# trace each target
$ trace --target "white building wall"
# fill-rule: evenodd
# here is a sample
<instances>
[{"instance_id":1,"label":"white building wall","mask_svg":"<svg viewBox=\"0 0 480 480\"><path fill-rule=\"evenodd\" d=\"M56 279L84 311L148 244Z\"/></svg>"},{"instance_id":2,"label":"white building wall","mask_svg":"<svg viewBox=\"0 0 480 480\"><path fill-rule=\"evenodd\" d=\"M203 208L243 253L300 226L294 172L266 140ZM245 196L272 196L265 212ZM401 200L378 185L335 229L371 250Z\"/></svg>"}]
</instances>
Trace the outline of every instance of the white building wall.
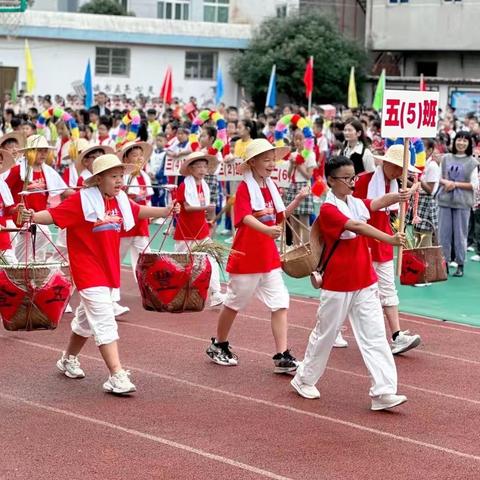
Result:
<instances>
[{"instance_id":1,"label":"white building wall","mask_svg":"<svg viewBox=\"0 0 480 480\"><path fill-rule=\"evenodd\" d=\"M103 90L109 89L113 93L118 85L123 93L126 85L130 87L131 96L135 96L137 87L142 87L145 95L152 86L156 96L159 93L167 66L172 65L174 95L184 99L194 96L202 103L214 97L215 80L185 79L185 52L196 50L192 48L159 47L142 45L98 44L100 46L129 47L131 61L129 77L95 76L95 43L67 41L57 42L50 40L40 40L30 39L29 44L32 55L37 83L35 94L59 94L63 96L73 92L72 82L83 80L88 58L91 61L93 84ZM4 43L0 53L0 66L11 67L18 67L19 71L18 79L20 88L26 80L24 57L24 39L16 39ZM229 51L219 51L218 62L223 74L224 86L224 103L237 105L237 87L229 73L229 63L235 52Z\"/></svg>"}]
</instances>

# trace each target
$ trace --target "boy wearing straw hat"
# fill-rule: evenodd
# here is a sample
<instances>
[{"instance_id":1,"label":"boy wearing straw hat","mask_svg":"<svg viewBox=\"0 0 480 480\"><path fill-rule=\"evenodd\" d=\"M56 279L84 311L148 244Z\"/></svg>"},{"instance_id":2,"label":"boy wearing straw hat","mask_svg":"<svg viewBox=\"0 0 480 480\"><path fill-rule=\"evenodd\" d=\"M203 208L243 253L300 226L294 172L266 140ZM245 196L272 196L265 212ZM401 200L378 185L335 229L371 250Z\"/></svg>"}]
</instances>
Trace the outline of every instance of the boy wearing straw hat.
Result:
<instances>
[{"instance_id":1,"label":"boy wearing straw hat","mask_svg":"<svg viewBox=\"0 0 480 480\"><path fill-rule=\"evenodd\" d=\"M0 149L6 150L13 156L15 161L19 156L19 150L25 147L26 138L24 134L19 132L11 132L13 133L6 134L0 137Z\"/></svg>"},{"instance_id":2,"label":"boy wearing straw hat","mask_svg":"<svg viewBox=\"0 0 480 480\"><path fill-rule=\"evenodd\" d=\"M16 207L22 205L35 211L46 209L50 194L66 196L73 193L68 187L58 173L46 163L53 155L55 148L50 146L45 137L38 135L28 137L24 148L18 152L24 152L24 156L17 165L11 169L6 181L12 193ZM17 238L16 251L16 257L21 262L30 262L33 258L30 232L20 232ZM44 261L51 236L48 228L40 228L40 235L37 234L35 245L36 249L35 256L37 261ZM23 195L22 191L28 192Z\"/></svg>"},{"instance_id":3,"label":"boy wearing straw hat","mask_svg":"<svg viewBox=\"0 0 480 480\"><path fill-rule=\"evenodd\" d=\"M120 260L119 251L121 230L127 231L134 227L135 222L142 219L164 217L170 214L172 208L165 208L141 206L129 200L123 189L123 175L132 168L122 163L115 154L108 154L98 157L93 164L93 175L85 181L85 187L54 208L37 212L25 209L22 214L23 220L45 225L55 224L61 228L67 228L67 240L72 276L80 296L80 304L72 321L72 334L66 350L56 365L68 378L82 378L86 375L80 367L78 355L89 337L93 336L109 371L109 377L103 385L104 391L117 394L128 394L135 391L137 387L129 380L129 373L122 368L118 351L118 331L113 308L114 295L120 284Z\"/></svg>"},{"instance_id":4,"label":"boy wearing straw hat","mask_svg":"<svg viewBox=\"0 0 480 480\"><path fill-rule=\"evenodd\" d=\"M395 284L394 257L393 246L370 239L369 243L374 267L378 277L378 285L381 303L392 333L391 349L394 355L403 353L420 345L421 339L418 334L411 335L408 330L402 332L400 325L398 306L399 300ZM361 174L355 184L354 196L358 198L377 199L389 193L398 193L397 179L402 177L404 145L392 145L383 156L373 156L382 163L377 166L374 172ZM372 213L368 223L374 227L389 235L393 234L390 217L390 212L399 212L399 203L395 204ZM415 167L409 165L409 173L421 173Z\"/></svg>"},{"instance_id":5,"label":"boy wearing straw hat","mask_svg":"<svg viewBox=\"0 0 480 480\"><path fill-rule=\"evenodd\" d=\"M271 311L271 324L277 353L273 357L275 373L288 373L296 370L298 363L287 348L287 314L289 306L289 294L282 277L280 257L275 241L281 235L284 218L290 215L309 192L308 187L299 193L286 209L277 187L270 177L274 171L276 162L282 160L289 151L288 147L274 147L265 139L254 139L246 146L246 158L239 168L244 178L237 189L234 214L237 229L232 248L235 252L230 255L226 269L231 275L223 308L218 320L216 337L211 338L211 343L206 352L213 362L227 366L237 365L239 359L230 349L228 339L231 328L238 312L246 307L254 295L258 297Z\"/></svg>"},{"instance_id":6,"label":"boy wearing straw hat","mask_svg":"<svg viewBox=\"0 0 480 480\"><path fill-rule=\"evenodd\" d=\"M198 151L187 155L180 168L180 174L186 178L180 185L177 191L176 200L182 206L174 234L175 246L175 252L187 252L191 245L209 241L210 230L205 214L215 214L215 205L212 200L211 191L205 177L215 171L219 163L217 157L204 152ZM221 306L225 298L221 291L219 266L213 257L209 256L212 269L209 291L209 307Z\"/></svg>"}]
</instances>

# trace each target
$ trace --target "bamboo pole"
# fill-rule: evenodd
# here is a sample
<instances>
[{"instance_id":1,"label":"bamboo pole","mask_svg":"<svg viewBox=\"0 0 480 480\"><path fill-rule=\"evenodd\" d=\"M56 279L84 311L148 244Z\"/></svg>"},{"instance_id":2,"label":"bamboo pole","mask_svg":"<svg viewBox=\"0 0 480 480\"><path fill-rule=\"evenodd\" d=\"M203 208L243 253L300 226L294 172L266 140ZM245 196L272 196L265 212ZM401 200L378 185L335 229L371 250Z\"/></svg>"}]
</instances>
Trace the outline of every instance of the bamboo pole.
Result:
<instances>
[{"instance_id":1,"label":"bamboo pole","mask_svg":"<svg viewBox=\"0 0 480 480\"><path fill-rule=\"evenodd\" d=\"M407 181L409 161L410 154L409 147L410 139L405 137L404 142L403 169L401 180L401 188L406 190L407 186ZM404 233L405 231L405 219L406 215L407 203L403 201L400 205L400 221L399 232ZM398 250L397 265L397 276L400 276L402 263L403 253L403 248L401 245Z\"/></svg>"}]
</instances>

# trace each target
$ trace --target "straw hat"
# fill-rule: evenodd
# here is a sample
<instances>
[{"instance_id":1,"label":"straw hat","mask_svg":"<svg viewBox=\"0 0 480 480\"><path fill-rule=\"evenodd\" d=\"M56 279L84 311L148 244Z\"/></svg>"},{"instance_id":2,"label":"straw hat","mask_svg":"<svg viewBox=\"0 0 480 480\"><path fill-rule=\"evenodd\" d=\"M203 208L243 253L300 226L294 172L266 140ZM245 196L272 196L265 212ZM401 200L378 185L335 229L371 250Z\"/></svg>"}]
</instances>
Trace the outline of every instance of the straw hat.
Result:
<instances>
[{"instance_id":1,"label":"straw hat","mask_svg":"<svg viewBox=\"0 0 480 480\"><path fill-rule=\"evenodd\" d=\"M10 169L15 165L15 160L13 156L11 155L9 151L2 149L0 149L0 156L2 159L0 166L0 175L6 172Z\"/></svg>"},{"instance_id":2,"label":"straw hat","mask_svg":"<svg viewBox=\"0 0 480 480\"><path fill-rule=\"evenodd\" d=\"M290 151L290 147L276 147L269 142L269 141L265 139L260 138L252 140L247 146L246 149L246 156L243 162L238 166L238 171L243 174L245 170L249 168L248 162L252 159L261 154L266 152L273 151L275 152L275 161L281 161Z\"/></svg>"},{"instance_id":3,"label":"straw hat","mask_svg":"<svg viewBox=\"0 0 480 480\"><path fill-rule=\"evenodd\" d=\"M55 150L55 147L49 145L47 140L44 136L38 135L32 135L28 137L27 137L24 148L19 149L19 151L24 151L34 149L46 149Z\"/></svg>"},{"instance_id":4,"label":"straw hat","mask_svg":"<svg viewBox=\"0 0 480 480\"><path fill-rule=\"evenodd\" d=\"M61 150L61 155L62 159L67 159L74 160L77 158L80 151L90 146L89 141L83 138L80 138L76 140L70 140L64 144ZM77 154L74 159L71 156L73 146L75 146Z\"/></svg>"},{"instance_id":5,"label":"straw hat","mask_svg":"<svg viewBox=\"0 0 480 480\"><path fill-rule=\"evenodd\" d=\"M9 140L16 140L18 143L20 148L23 148L25 145L26 139L25 135L21 132L13 132L4 135L0 137L0 148L2 148L3 144Z\"/></svg>"},{"instance_id":6,"label":"straw hat","mask_svg":"<svg viewBox=\"0 0 480 480\"><path fill-rule=\"evenodd\" d=\"M90 154L91 152L99 150L102 151L102 155L109 154L116 154L113 148L109 146L105 145L91 145L88 141L86 147L82 142L82 146L78 145L78 153L79 153L75 162L75 167L76 165L77 170L83 170L84 168L83 162L84 158Z\"/></svg>"},{"instance_id":7,"label":"straw hat","mask_svg":"<svg viewBox=\"0 0 480 480\"><path fill-rule=\"evenodd\" d=\"M92 176L85 180L85 185L89 187L94 186L98 179L98 175L108 170L115 168L120 167L124 169L124 173L127 172L133 168L133 165L127 164L122 163L116 155L112 153L107 153L109 154L102 155L96 158L93 163Z\"/></svg>"},{"instance_id":8,"label":"straw hat","mask_svg":"<svg viewBox=\"0 0 480 480\"><path fill-rule=\"evenodd\" d=\"M201 160L206 160L208 163L208 170L209 174L213 174L217 167L219 162L216 156L200 151L195 151L197 152L190 153L184 160L180 168L180 173L183 177L189 175L188 167L196 161Z\"/></svg>"},{"instance_id":9,"label":"straw hat","mask_svg":"<svg viewBox=\"0 0 480 480\"><path fill-rule=\"evenodd\" d=\"M373 155L375 159L390 163L403 168L404 145L397 144L390 146L384 155ZM408 166L408 171L412 173L422 173L418 169L409 163Z\"/></svg>"},{"instance_id":10,"label":"straw hat","mask_svg":"<svg viewBox=\"0 0 480 480\"><path fill-rule=\"evenodd\" d=\"M150 158L153 152L153 148L150 144L141 141L137 142L131 141L133 142L126 142L117 153L118 156L123 163L124 158L128 151L135 147L141 148L144 160L146 163Z\"/></svg>"}]
</instances>

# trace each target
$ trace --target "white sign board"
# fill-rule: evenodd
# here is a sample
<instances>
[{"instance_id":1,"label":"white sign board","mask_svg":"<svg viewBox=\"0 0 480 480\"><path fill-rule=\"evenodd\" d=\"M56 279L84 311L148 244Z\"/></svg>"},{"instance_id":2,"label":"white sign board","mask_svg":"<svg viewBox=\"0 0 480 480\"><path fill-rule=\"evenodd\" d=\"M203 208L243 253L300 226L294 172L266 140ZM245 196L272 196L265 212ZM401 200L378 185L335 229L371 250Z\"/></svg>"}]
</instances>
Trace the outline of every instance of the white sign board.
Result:
<instances>
[{"instance_id":1,"label":"white sign board","mask_svg":"<svg viewBox=\"0 0 480 480\"><path fill-rule=\"evenodd\" d=\"M226 163L222 163L218 175L219 181L235 181L239 182L243 180L243 176L237 173L237 166L242 162L241 158L234 161ZM289 161L284 161L278 163L271 177L277 184L280 188L287 188L290 183L288 175ZM166 157L165 162L165 168L164 172L165 176L179 176L180 167L185 157L180 157L176 158Z\"/></svg>"},{"instance_id":2,"label":"white sign board","mask_svg":"<svg viewBox=\"0 0 480 480\"><path fill-rule=\"evenodd\" d=\"M421 91L393 90L385 90L383 101L381 134L383 138L435 138L437 133L438 127L439 92Z\"/></svg>"}]
</instances>

